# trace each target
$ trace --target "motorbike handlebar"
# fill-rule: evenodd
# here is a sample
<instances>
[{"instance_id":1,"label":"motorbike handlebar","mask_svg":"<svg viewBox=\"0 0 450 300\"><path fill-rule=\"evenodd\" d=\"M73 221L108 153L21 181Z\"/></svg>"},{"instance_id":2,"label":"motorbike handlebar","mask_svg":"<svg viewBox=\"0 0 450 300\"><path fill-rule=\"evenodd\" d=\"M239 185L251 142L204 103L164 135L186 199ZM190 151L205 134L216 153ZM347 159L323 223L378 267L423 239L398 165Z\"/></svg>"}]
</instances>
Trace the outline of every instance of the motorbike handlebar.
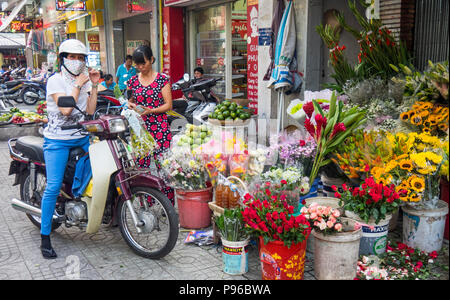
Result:
<instances>
[{"instance_id":1,"label":"motorbike handlebar","mask_svg":"<svg viewBox=\"0 0 450 300\"><path fill-rule=\"evenodd\" d=\"M61 126L61 129L64 130L79 129L83 128L82 127L80 124L75 124L73 125L69 125Z\"/></svg>"}]
</instances>

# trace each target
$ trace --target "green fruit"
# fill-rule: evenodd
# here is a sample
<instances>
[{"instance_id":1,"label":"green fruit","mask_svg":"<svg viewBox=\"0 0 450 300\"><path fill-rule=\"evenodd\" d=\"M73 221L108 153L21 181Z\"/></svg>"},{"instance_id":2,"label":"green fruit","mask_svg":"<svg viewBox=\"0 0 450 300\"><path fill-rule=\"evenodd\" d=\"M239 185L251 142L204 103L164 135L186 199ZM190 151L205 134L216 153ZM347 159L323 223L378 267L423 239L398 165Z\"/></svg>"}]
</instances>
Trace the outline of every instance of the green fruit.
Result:
<instances>
[{"instance_id":1,"label":"green fruit","mask_svg":"<svg viewBox=\"0 0 450 300\"><path fill-rule=\"evenodd\" d=\"M245 116L246 118L245 113L241 113L239 116L239 119L244 120L246 119Z\"/></svg>"},{"instance_id":2,"label":"green fruit","mask_svg":"<svg viewBox=\"0 0 450 300\"><path fill-rule=\"evenodd\" d=\"M229 117L230 115L230 111L226 110L222 113L225 118Z\"/></svg>"},{"instance_id":3,"label":"green fruit","mask_svg":"<svg viewBox=\"0 0 450 300\"><path fill-rule=\"evenodd\" d=\"M200 135L201 140L202 139L205 139L207 135L207 133L206 132L202 132Z\"/></svg>"},{"instance_id":4,"label":"green fruit","mask_svg":"<svg viewBox=\"0 0 450 300\"><path fill-rule=\"evenodd\" d=\"M222 102L222 105L227 107L228 106L232 105L231 104L228 100L224 100L226 101Z\"/></svg>"},{"instance_id":5,"label":"green fruit","mask_svg":"<svg viewBox=\"0 0 450 300\"><path fill-rule=\"evenodd\" d=\"M226 118L221 114L219 114L217 118L219 120L223 120Z\"/></svg>"},{"instance_id":6,"label":"green fruit","mask_svg":"<svg viewBox=\"0 0 450 300\"><path fill-rule=\"evenodd\" d=\"M234 111L230 113L230 115L233 119L236 118L236 113Z\"/></svg>"},{"instance_id":7,"label":"green fruit","mask_svg":"<svg viewBox=\"0 0 450 300\"><path fill-rule=\"evenodd\" d=\"M239 109L243 109L243 106L242 105L238 105L237 108Z\"/></svg>"},{"instance_id":8,"label":"green fruit","mask_svg":"<svg viewBox=\"0 0 450 300\"><path fill-rule=\"evenodd\" d=\"M207 132L208 131L208 127L206 125L202 125L200 126L201 128L202 133L203 132Z\"/></svg>"},{"instance_id":9,"label":"green fruit","mask_svg":"<svg viewBox=\"0 0 450 300\"><path fill-rule=\"evenodd\" d=\"M201 145L202 143L201 138L197 138L194 140L194 144L196 144Z\"/></svg>"}]
</instances>

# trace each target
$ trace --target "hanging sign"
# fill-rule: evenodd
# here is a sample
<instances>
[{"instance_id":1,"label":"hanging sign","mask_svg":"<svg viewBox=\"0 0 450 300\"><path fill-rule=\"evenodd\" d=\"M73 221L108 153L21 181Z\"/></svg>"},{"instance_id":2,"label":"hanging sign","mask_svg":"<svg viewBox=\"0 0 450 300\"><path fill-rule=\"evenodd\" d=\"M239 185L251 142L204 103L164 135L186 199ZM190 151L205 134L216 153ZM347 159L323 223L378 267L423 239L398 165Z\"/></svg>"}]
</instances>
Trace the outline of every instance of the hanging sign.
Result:
<instances>
[{"instance_id":1,"label":"hanging sign","mask_svg":"<svg viewBox=\"0 0 450 300\"><path fill-rule=\"evenodd\" d=\"M248 17L247 36L247 97L249 101L250 99L249 107L255 110L256 115L257 113L258 89L258 23L258 1L252 0L254 1L248 1L247 10Z\"/></svg>"},{"instance_id":2,"label":"hanging sign","mask_svg":"<svg viewBox=\"0 0 450 300\"><path fill-rule=\"evenodd\" d=\"M86 5L85 1L73 0L56 0L56 10L59 11L86 11Z\"/></svg>"}]
</instances>

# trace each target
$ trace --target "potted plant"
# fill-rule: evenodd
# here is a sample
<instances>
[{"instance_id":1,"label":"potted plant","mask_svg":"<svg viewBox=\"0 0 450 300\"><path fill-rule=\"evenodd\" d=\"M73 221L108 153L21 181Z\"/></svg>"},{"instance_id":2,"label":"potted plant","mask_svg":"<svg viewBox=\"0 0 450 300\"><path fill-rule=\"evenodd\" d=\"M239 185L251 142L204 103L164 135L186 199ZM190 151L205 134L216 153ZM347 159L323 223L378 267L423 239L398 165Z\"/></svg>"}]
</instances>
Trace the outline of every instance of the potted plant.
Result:
<instances>
[{"instance_id":1,"label":"potted plant","mask_svg":"<svg viewBox=\"0 0 450 300\"><path fill-rule=\"evenodd\" d=\"M162 159L162 173L169 185L175 189L175 194L178 205L180 226L185 228L198 229L210 226L211 222L211 210L209 209L208 202L212 201L213 192L212 191L212 186L209 182L209 177L205 165L200 156L193 153L188 148L180 147L176 147L165 153Z\"/></svg>"},{"instance_id":2,"label":"potted plant","mask_svg":"<svg viewBox=\"0 0 450 300\"><path fill-rule=\"evenodd\" d=\"M359 253L360 240L362 235L361 228L355 227L356 221L348 218L342 217L340 211L328 206L322 206L314 202L308 207L303 207L301 212L310 223L312 230L312 234L314 237L314 270L316 279L321 280L352 280L356 275L356 270Z\"/></svg>"},{"instance_id":3,"label":"potted plant","mask_svg":"<svg viewBox=\"0 0 450 300\"><path fill-rule=\"evenodd\" d=\"M373 177L365 178L363 183L358 187L353 188L349 188L344 184L342 193L338 192L336 186L332 187L336 191L335 196L340 199L340 204L343 206L346 216L359 222L363 229L363 233L360 245L360 254L373 254L378 255L385 252L386 247L389 224L393 212L398 208L400 195L396 192L394 184L389 185L385 185L381 183L376 183Z\"/></svg>"},{"instance_id":4,"label":"potted plant","mask_svg":"<svg viewBox=\"0 0 450 300\"><path fill-rule=\"evenodd\" d=\"M215 223L222 240L223 250L222 256L223 262L223 271L228 274L233 275L240 275L248 272L248 251L247 247L249 240L248 234L244 227L242 212L243 208L237 208L233 209L225 209L223 214L219 216L215 216Z\"/></svg>"},{"instance_id":5,"label":"potted plant","mask_svg":"<svg viewBox=\"0 0 450 300\"><path fill-rule=\"evenodd\" d=\"M389 137L393 150L393 158L383 169L375 172L379 180L396 183L402 206L402 210L404 214L403 223L403 242L409 246L426 252L439 251L442 246L445 222L445 217L448 213L448 204L440 199L440 178L448 172L446 166L448 159L445 149L448 145L448 141L441 141L438 137L423 133L412 132L407 134L400 132Z\"/></svg>"},{"instance_id":6,"label":"potted plant","mask_svg":"<svg viewBox=\"0 0 450 300\"><path fill-rule=\"evenodd\" d=\"M267 182L262 188L256 191L251 196L248 192L244 197L244 203L245 207L242 213L245 226L250 233L259 237L260 255L262 274L262 279L303 279L306 248L306 241L310 233L310 227L308 222L303 215L293 216L294 209L293 206L288 205L285 194L281 193L282 184L280 188L276 188Z\"/></svg>"}]
</instances>

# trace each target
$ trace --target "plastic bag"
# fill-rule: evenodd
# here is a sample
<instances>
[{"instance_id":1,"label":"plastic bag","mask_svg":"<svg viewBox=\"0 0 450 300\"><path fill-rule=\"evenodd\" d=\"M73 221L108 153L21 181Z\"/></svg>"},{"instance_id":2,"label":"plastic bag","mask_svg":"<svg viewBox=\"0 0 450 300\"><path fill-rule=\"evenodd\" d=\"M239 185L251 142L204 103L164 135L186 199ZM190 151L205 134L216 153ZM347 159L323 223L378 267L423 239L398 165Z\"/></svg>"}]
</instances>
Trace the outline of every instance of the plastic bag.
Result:
<instances>
[{"instance_id":1,"label":"plastic bag","mask_svg":"<svg viewBox=\"0 0 450 300\"><path fill-rule=\"evenodd\" d=\"M121 115L125 117L129 123L131 140L132 153L135 158L143 158L153 153L158 147L158 145L151 134L150 134L146 128L143 120L139 114L133 110L126 109L122 111Z\"/></svg>"},{"instance_id":2,"label":"plastic bag","mask_svg":"<svg viewBox=\"0 0 450 300\"><path fill-rule=\"evenodd\" d=\"M301 108L303 108L303 104L307 102L302 101L299 99L295 99L293 100L292 100L287 108L287 114L297 121L297 122L302 123L304 120L306 116L305 111Z\"/></svg>"}]
</instances>

